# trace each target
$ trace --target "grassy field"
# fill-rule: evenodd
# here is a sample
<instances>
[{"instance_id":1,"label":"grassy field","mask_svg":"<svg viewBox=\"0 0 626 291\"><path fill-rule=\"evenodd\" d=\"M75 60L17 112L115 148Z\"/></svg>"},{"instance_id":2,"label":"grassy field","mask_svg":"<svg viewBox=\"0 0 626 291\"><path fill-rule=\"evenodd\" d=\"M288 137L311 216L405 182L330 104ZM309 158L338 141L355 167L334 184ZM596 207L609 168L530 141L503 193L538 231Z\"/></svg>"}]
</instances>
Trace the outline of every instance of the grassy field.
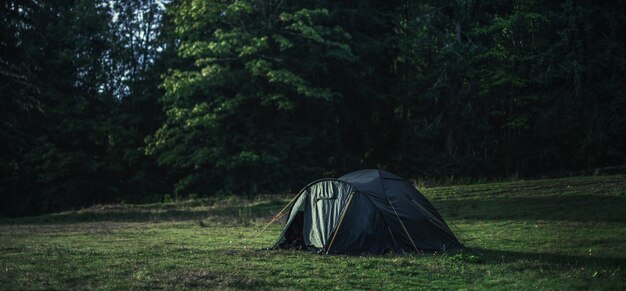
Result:
<instances>
[{"instance_id":1,"label":"grassy field","mask_svg":"<svg viewBox=\"0 0 626 291\"><path fill-rule=\"evenodd\" d=\"M115 289L138 288L196 288L239 289L243 288L320 289L338 288L397 289L624 289L626 260L626 175L616 175L482 184L421 189L438 209L467 248L460 252L448 253L371 256L329 256L297 251L267 251L261 249L272 246L282 227L277 223L255 238L256 232L288 201L287 197L266 197L253 200L230 198L151 205L105 205L82 210L28 218L0 220L0 289L43 289L96 288Z\"/></svg>"}]
</instances>

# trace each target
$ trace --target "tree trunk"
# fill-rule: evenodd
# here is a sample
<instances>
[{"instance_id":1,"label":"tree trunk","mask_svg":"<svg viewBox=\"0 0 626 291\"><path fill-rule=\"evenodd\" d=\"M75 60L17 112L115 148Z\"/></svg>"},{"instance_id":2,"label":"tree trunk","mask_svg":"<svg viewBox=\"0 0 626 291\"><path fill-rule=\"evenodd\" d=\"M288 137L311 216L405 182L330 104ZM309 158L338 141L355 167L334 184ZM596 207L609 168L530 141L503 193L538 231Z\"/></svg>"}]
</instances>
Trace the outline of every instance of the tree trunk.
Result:
<instances>
[{"instance_id":1,"label":"tree trunk","mask_svg":"<svg viewBox=\"0 0 626 291\"><path fill-rule=\"evenodd\" d=\"M460 92L462 75L457 72L453 81L452 79L452 97L448 105L449 107L447 122L446 137L446 150L448 155L452 157L455 155L456 142L457 122L457 117L460 97ZM455 24L455 39L459 44L463 41L461 36L462 30L461 19L462 18L458 17Z\"/></svg>"}]
</instances>

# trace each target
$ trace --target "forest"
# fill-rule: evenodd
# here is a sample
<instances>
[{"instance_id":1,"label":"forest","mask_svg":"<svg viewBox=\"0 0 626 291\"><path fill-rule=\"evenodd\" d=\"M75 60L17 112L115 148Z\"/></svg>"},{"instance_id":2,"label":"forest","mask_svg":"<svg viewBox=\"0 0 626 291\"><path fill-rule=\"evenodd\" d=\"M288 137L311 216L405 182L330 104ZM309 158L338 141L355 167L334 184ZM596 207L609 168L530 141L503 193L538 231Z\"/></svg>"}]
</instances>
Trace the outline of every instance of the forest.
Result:
<instances>
[{"instance_id":1,"label":"forest","mask_svg":"<svg viewBox=\"0 0 626 291\"><path fill-rule=\"evenodd\" d=\"M232 0L4 0L0 9L0 216L20 216L85 207L102 203L136 203L225 194L248 196L269 193L293 193L316 178L335 177L360 168L381 168L408 179L458 177L497 179L551 176L626 165L626 1L459 0L455 1L361 0L333 1Z\"/></svg>"}]
</instances>

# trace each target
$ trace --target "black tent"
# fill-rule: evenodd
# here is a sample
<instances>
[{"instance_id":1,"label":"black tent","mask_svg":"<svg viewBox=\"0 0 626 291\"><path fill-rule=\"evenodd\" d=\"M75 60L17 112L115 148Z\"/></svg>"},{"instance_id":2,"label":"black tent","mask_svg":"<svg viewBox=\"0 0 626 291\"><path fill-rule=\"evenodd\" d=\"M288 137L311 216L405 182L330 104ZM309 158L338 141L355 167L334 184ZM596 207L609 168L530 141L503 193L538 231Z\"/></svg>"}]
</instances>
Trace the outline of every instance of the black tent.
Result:
<instances>
[{"instance_id":1,"label":"black tent","mask_svg":"<svg viewBox=\"0 0 626 291\"><path fill-rule=\"evenodd\" d=\"M274 247L279 248L298 246L317 252L355 254L365 253L378 254L388 252L415 252L443 250L463 247L440 215L424 196L405 180L389 172L373 169L354 171L337 179L324 179L313 182L299 192L289 213L286 225Z\"/></svg>"}]
</instances>

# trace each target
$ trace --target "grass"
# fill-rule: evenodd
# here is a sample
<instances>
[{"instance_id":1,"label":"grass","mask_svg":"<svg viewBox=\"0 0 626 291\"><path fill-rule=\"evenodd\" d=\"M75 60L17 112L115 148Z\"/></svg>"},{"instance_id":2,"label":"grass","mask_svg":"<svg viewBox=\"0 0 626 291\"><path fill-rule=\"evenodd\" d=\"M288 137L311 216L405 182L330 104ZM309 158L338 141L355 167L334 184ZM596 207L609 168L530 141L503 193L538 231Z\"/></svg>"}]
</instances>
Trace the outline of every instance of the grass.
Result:
<instances>
[{"instance_id":1,"label":"grass","mask_svg":"<svg viewBox=\"0 0 626 291\"><path fill-rule=\"evenodd\" d=\"M236 197L169 204L133 205L104 205L77 211L25 218L0 220L0 289L59 289L88 288L119 289L136 288L295 289L548 289L624 289L626 260L626 175L614 175L467 185L421 189L438 209L467 247L461 252L449 253L366 256L329 256L297 251L267 251L261 249L273 245L282 227L277 223L256 238L255 233L289 200L283 196L265 197L254 200L243 200Z\"/></svg>"}]
</instances>

